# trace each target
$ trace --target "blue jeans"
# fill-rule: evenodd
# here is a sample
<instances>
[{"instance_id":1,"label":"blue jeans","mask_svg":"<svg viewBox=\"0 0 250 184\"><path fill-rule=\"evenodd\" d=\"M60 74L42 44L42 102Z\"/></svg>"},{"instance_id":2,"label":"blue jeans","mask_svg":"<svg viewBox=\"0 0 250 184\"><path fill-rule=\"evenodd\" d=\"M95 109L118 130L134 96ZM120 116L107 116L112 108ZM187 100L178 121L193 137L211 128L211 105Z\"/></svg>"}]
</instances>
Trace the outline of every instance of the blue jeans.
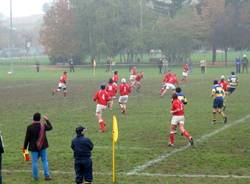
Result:
<instances>
[{"instance_id":1,"label":"blue jeans","mask_svg":"<svg viewBox=\"0 0 250 184\"><path fill-rule=\"evenodd\" d=\"M31 152L32 160L32 171L34 179L38 179L39 177L38 164L38 160L41 155L41 157L44 173L45 178L46 177L50 176L49 171L47 156L46 148L42 150L37 152Z\"/></svg>"}]
</instances>

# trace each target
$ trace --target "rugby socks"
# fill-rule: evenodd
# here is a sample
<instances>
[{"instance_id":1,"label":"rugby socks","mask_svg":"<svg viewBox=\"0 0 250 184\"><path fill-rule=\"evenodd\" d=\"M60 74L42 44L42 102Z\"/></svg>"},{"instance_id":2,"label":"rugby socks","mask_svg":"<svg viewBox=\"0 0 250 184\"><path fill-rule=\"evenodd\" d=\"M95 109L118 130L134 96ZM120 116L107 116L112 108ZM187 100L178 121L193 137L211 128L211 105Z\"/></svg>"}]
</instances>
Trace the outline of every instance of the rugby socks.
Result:
<instances>
[{"instance_id":1,"label":"rugby socks","mask_svg":"<svg viewBox=\"0 0 250 184\"><path fill-rule=\"evenodd\" d=\"M105 132L106 131L105 127L105 123L103 119L100 119L99 122L99 128L100 132Z\"/></svg>"},{"instance_id":2,"label":"rugby socks","mask_svg":"<svg viewBox=\"0 0 250 184\"><path fill-rule=\"evenodd\" d=\"M185 130L183 133L183 137L184 136L190 140L192 139L192 138L189 133L189 132Z\"/></svg>"},{"instance_id":3,"label":"rugby socks","mask_svg":"<svg viewBox=\"0 0 250 184\"><path fill-rule=\"evenodd\" d=\"M169 138L170 144L174 145L172 144L174 144L175 134L171 132Z\"/></svg>"},{"instance_id":4,"label":"rugby socks","mask_svg":"<svg viewBox=\"0 0 250 184\"><path fill-rule=\"evenodd\" d=\"M216 122L216 112L213 112L213 122Z\"/></svg>"}]
</instances>

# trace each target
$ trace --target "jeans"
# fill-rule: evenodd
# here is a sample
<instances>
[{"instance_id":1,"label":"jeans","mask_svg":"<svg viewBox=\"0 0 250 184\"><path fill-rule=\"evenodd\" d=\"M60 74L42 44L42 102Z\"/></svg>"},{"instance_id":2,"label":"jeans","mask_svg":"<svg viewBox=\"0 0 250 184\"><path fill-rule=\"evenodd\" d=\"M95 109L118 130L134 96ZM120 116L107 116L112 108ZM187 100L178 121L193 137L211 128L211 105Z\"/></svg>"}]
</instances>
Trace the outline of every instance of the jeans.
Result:
<instances>
[{"instance_id":1,"label":"jeans","mask_svg":"<svg viewBox=\"0 0 250 184\"><path fill-rule=\"evenodd\" d=\"M46 177L50 176L49 171L47 156L46 148L42 150L37 152L31 152L32 160L32 169L33 177L34 179L38 179L39 177L38 164L38 160L41 155L41 157L44 173L45 178Z\"/></svg>"}]
</instances>

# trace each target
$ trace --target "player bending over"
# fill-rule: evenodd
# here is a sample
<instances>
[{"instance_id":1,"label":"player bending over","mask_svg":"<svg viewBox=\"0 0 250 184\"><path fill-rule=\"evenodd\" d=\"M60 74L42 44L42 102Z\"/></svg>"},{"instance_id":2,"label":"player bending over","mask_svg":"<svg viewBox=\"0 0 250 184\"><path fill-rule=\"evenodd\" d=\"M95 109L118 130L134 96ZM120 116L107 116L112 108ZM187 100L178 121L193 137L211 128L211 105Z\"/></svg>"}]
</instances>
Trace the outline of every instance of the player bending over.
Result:
<instances>
[{"instance_id":1,"label":"player bending over","mask_svg":"<svg viewBox=\"0 0 250 184\"><path fill-rule=\"evenodd\" d=\"M160 91L160 96L164 96L164 93L165 95L168 91L172 90L170 91L175 92L176 86L177 84L178 86L178 80L176 74L169 72L168 72L164 75L163 82L162 80L163 84L162 87Z\"/></svg>"},{"instance_id":2,"label":"player bending over","mask_svg":"<svg viewBox=\"0 0 250 184\"><path fill-rule=\"evenodd\" d=\"M59 91L63 90L64 97L66 97L67 93L67 91L66 82L68 78L67 73L68 72L64 71L62 76L61 76L59 80L58 87L57 89L53 89L52 91L52 95L53 95L57 92L61 92Z\"/></svg>"},{"instance_id":3,"label":"player bending over","mask_svg":"<svg viewBox=\"0 0 250 184\"><path fill-rule=\"evenodd\" d=\"M217 122L216 121L216 113L221 114L224 119L224 123L227 123L227 118L222 109L223 108L223 104L225 93L222 87L219 85L217 80L215 80L213 84L211 96L214 98L213 103L213 123Z\"/></svg>"},{"instance_id":4,"label":"player bending over","mask_svg":"<svg viewBox=\"0 0 250 184\"><path fill-rule=\"evenodd\" d=\"M110 101L108 102L108 106L111 111L113 106L113 101L116 97L117 89L117 84L115 82L114 83L112 79L110 79L106 88L106 90L107 92L110 97Z\"/></svg>"},{"instance_id":5,"label":"player bending over","mask_svg":"<svg viewBox=\"0 0 250 184\"><path fill-rule=\"evenodd\" d=\"M131 92L131 87L127 82L126 84L126 80L124 77L121 81L121 83L119 87L119 94L120 92L119 103L121 112L124 114L126 113L127 109L126 105L128 101L128 96Z\"/></svg>"},{"instance_id":6,"label":"player bending over","mask_svg":"<svg viewBox=\"0 0 250 184\"><path fill-rule=\"evenodd\" d=\"M170 111L170 112L172 115L170 132L169 139L169 146L174 146L174 142L176 130L177 126L178 126L181 133L181 134L187 138L191 146L193 146L194 142L192 137L186 129L185 131L184 124L184 105L182 101L178 99L178 97L176 93L175 92L172 96L172 107Z\"/></svg>"},{"instance_id":7,"label":"player bending over","mask_svg":"<svg viewBox=\"0 0 250 184\"><path fill-rule=\"evenodd\" d=\"M109 96L107 91L105 90L106 86L104 84L100 86L100 90L98 90L93 98L93 100L97 103L96 108L96 116L98 120L99 124L99 132L105 132L106 130L105 124L106 126L104 119L102 117L102 112L106 109L108 101L109 101L111 97Z\"/></svg>"}]
</instances>

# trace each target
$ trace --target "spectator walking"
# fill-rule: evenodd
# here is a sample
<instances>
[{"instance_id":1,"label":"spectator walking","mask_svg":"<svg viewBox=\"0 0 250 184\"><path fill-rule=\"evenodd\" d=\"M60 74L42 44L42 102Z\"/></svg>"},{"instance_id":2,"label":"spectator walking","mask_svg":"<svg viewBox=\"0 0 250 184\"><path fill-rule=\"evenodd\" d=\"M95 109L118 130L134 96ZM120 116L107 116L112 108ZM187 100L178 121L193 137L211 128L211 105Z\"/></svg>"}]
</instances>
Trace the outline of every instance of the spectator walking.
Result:
<instances>
[{"instance_id":1,"label":"spectator walking","mask_svg":"<svg viewBox=\"0 0 250 184\"><path fill-rule=\"evenodd\" d=\"M51 180L51 175L50 177L48 162L47 157L47 153L46 149L48 148L48 141L46 137L46 131L48 131L52 130L52 126L47 116L43 116L43 120L44 119L46 123L41 122L41 114L37 112L33 116L33 122L27 128L26 134L24 142L23 151L27 149L31 152L32 160L32 172L34 180L39 181L38 160L40 156L41 158L44 172L45 180Z\"/></svg>"},{"instance_id":2,"label":"spectator walking","mask_svg":"<svg viewBox=\"0 0 250 184\"><path fill-rule=\"evenodd\" d=\"M74 153L74 158L75 162L74 165L76 176L75 180L76 184L82 184L84 180L84 184L91 184L91 183L93 179L93 172L92 165L91 152L93 149L94 145L90 139L84 136L84 133L87 129L84 127L80 126L76 128L76 137L72 140L71 147Z\"/></svg>"}]
</instances>

